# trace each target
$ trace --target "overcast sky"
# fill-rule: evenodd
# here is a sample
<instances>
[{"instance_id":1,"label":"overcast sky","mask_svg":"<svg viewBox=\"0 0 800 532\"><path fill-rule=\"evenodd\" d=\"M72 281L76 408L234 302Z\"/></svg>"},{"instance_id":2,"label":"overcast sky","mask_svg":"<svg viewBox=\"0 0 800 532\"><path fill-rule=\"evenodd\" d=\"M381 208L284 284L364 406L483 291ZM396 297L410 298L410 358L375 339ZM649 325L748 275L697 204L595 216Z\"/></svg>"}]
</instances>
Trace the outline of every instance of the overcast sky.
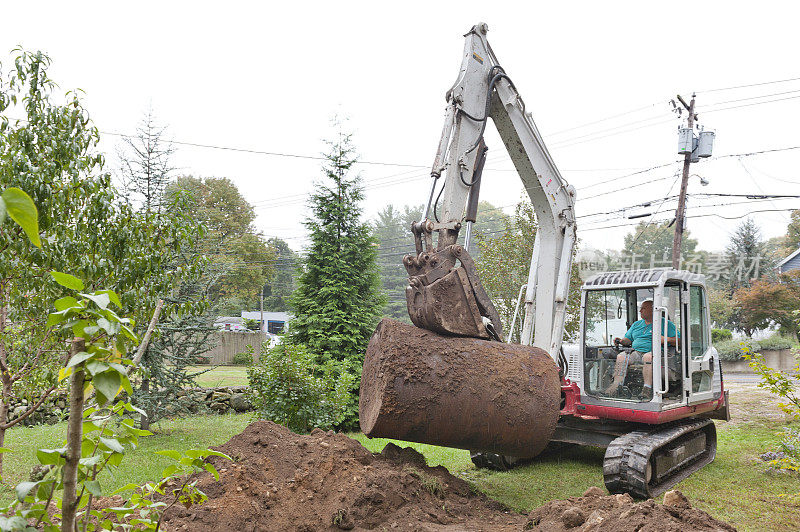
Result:
<instances>
[{"instance_id":1,"label":"overcast sky","mask_svg":"<svg viewBox=\"0 0 800 532\"><path fill-rule=\"evenodd\" d=\"M91 117L102 132L131 133L150 104L174 141L313 157L326 150L323 140L334 135L329 119L336 114L347 116L361 160L380 163L357 166L366 188L365 212L370 218L387 205L423 204L429 187L429 169L441 130L445 95L459 71L465 32L478 21L489 23L488 41L525 100L562 173L578 190L579 236L584 247L621 248L630 215L658 211L653 220L670 219L676 202L660 200L677 192L679 163L630 176L637 171L678 161L676 129L680 122L667 103L679 92L688 98L696 90L701 125L717 132L714 156L691 167L711 184L702 188L697 176L690 180L689 193L800 194L800 148L739 158L722 156L800 146L800 86L798 8L795 2L394 2L138 2L125 5L115 2L20 2L4 5L0 53L6 68L14 46L46 51L53 60L51 75L63 89L82 88ZM307 197L321 176L319 160L179 145L173 160L185 175L230 177L258 211L257 227L267 235L283 237L295 250L303 247ZM696 196L689 199L688 229L704 249L721 250L743 215L755 210L773 210L752 215L767 238L785 233L789 207L800 208L798 199L764 201ZM522 188L496 132L489 126L486 137L490 150L481 197L511 213ZM649 200L658 200L652 207L592 216ZM120 138L106 134L101 147L112 156Z\"/></svg>"}]
</instances>

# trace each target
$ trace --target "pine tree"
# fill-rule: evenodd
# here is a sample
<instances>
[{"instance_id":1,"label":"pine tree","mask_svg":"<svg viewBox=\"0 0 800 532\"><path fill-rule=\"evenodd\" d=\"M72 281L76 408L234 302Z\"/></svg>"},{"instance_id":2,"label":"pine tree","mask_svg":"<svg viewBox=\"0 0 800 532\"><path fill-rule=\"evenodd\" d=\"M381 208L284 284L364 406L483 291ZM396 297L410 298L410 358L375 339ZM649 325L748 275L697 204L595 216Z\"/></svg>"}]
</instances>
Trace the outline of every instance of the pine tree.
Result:
<instances>
[{"instance_id":1,"label":"pine tree","mask_svg":"<svg viewBox=\"0 0 800 532\"><path fill-rule=\"evenodd\" d=\"M130 203L139 203L144 211L157 213L161 212L165 196L164 192L171 179L171 174L174 169L169 161L175 150L170 143L164 140L166 127L158 125L152 109L150 107L137 127L135 136L123 137L124 146L118 153L121 163L122 196Z\"/></svg>"},{"instance_id":2,"label":"pine tree","mask_svg":"<svg viewBox=\"0 0 800 532\"><path fill-rule=\"evenodd\" d=\"M191 412L194 405L177 399L186 386L196 386L194 378L205 371L193 371L192 366L198 358L212 348L215 330L202 314L206 308L208 287L202 284L201 278L207 266L203 261L195 265L190 275L185 265L192 255L197 255L198 235L205 234L205 226L198 227L195 220L192 228L193 238L187 238L188 227L176 241L176 246L158 250L170 267L187 273L176 276L177 283L166 290L153 295L180 309L174 313L164 313L155 333L142 358L145 376L135 384L132 400L148 414L140 419L141 428L146 429L165 416ZM156 227L169 224L171 219L189 221L187 198L180 197L168 190L172 182L172 168L170 160L174 150L163 138L166 128L158 125L151 108L143 118L134 137L124 137L125 147L118 152L122 165L120 179L123 184L123 197L138 215ZM149 323L145 321L137 324L138 332L142 333Z\"/></svg>"},{"instance_id":3,"label":"pine tree","mask_svg":"<svg viewBox=\"0 0 800 532\"><path fill-rule=\"evenodd\" d=\"M770 270L771 262L767 259L764 245L759 227L750 217L741 222L731 236L725 251L729 267L729 293L733 293L737 288L750 286L752 280L757 278Z\"/></svg>"},{"instance_id":4,"label":"pine tree","mask_svg":"<svg viewBox=\"0 0 800 532\"><path fill-rule=\"evenodd\" d=\"M294 316L290 324L290 342L307 346L320 362L331 360L347 360L358 374L367 344L380 316L384 303L376 262L377 244L367 223L361 222L363 193L359 178L350 174L356 159L350 135L339 132L338 141L328 142L330 148L324 168L325 180L317 184L318 192L311 197L312 216L304 223L310 233L311 245L302 261L301 271L291 301Z\"/></svg>"}]
</instances>

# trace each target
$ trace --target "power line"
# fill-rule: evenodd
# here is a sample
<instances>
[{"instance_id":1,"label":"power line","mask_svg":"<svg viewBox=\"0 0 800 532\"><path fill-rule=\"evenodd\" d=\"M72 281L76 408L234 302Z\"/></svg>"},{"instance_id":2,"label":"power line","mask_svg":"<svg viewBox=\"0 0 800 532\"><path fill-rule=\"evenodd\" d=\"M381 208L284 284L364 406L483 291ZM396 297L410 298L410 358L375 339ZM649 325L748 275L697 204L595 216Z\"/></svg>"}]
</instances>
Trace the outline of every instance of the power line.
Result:
<instances>
[{"instance_id":1,"label":"power line","mask_svg":"<svg viewBox=\"0 0 800 532\"><path fill-rule=\"evenodd\" d=\"M725 91L760 86L783 83L800 80L800 76L795 78L790 78L786 79L755 83L743 85L733 86L720 88L710 89L702 91L695 91L699 94L704 93L709 93Z\"/></svg>"}]
</instances>

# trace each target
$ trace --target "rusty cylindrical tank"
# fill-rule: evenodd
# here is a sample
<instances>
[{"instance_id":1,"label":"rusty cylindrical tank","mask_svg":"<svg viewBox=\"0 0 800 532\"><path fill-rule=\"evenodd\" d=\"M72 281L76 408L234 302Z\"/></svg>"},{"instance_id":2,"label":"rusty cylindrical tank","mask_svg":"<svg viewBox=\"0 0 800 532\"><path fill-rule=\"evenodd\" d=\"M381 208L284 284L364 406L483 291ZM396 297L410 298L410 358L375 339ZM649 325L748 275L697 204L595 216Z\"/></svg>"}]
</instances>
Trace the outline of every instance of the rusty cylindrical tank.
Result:
<instances>
[{"instance_id":1,"label":"rusty cylindrical tank","mask_svg":"<svg viewBox=\"0 0 800 532\"><path fill-rule=\"evenodd\" d=\"M557 366L545 351L538 348L469 338L447 337L393 320L383 318L370 340L364 363L360 392L359 414L361 430L369 437L383 437L488 452L523 458L536 456L548 443L555 429L559 413L560 385Z\"/></svg>"}]
</instances>

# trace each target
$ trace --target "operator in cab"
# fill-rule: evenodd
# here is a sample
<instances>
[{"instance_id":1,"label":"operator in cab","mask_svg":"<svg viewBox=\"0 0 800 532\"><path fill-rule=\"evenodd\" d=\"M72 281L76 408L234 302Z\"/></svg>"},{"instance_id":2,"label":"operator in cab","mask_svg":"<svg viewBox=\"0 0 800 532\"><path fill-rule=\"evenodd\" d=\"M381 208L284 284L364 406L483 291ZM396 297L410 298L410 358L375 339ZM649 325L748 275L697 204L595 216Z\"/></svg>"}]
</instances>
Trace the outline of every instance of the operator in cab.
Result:
<instances>
[{"instance_id":1,"label":"operator in cab","mask_svg":"<svg viewBox=\"0 0 800 532\"><path fill-rule=\"evenodd\" d=\"M614 369L614 378L612 384L604 391L608 395L616 395L626 376L629 364L643 363L643 377L644 385L640 399L649 399L652 395L653 372L652 367L653 319L653 300L647 300L642 303L640 310L641 319L633 323L623 338L614 338L614 344L633 348L632 353L620 352L617 356ZM671 321L667 319L666 334L666 340L669 345L675 346L677 340L680 336L675 326ZM660 340L663 344L664 335Z\"/></svg>"}]
</instances>

